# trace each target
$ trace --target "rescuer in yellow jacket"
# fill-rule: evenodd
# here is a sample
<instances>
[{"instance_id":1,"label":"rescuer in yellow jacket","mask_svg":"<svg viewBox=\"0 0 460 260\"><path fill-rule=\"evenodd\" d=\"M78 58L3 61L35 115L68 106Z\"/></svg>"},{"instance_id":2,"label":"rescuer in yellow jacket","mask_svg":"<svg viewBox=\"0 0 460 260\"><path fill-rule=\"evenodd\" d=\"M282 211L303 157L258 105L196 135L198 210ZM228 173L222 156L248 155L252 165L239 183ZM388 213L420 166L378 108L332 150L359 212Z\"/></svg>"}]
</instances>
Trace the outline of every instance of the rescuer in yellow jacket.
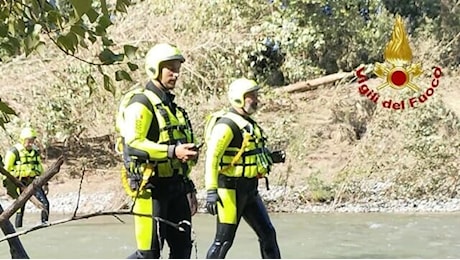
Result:
<instances>
[{"instance_id":1,"label":"rescuer in yellow jacket","mask_svg":"<svg viewBox=\"0 0 460 260\"><path fill-rule=\"evenodd\" d=\"M224 258L232 245L240 219L243 217L256 233L260 243L261 258L280 258L280 252L277 242L276 233L265 207L258 193L258 179L264 177L268 174L273 163L284 162L285 155L283 151L271 152L266 148L266 138L260 126L250 117L258 109L258 91L260 87L255 81L242 78L236 80L229 85L228 96L232 108L218 119L207 137L207 146L205 168L205 184L207 192L206 207L208 212L213 215L217 215L217 226L215 238L207 253L207 258Z\"/></svg>"},{"instance_id":2,"label":"rescuer in yellow jacket","mask_svg":"<svg viewBox=\"0 0 460 260\"><path fill-rule=\"evenodd\" d=\"M157 44L148 51L145 62L145 67L149 80L145 87L130 97L129 101L123 110L123 119L117 122L117 127L120 131L123 141L123 155L125 167L127 169L134 202L133 213L146 214L179 224L185 231L181 231L151 217L134 216L137 251L127 258L159 258L165 239L170 249L169 258L190 258L192 246L191 237L191 217L196 213L197 205L195 186L189 176L192 167L195 163L198 155L190 121L185 110L177 105L174 101L175 96L170 92L175 88L182 64L185 60L178 48L169 44Z\"/></svg>"},{"instance_id":3,"label":"rescuer in yellow jacket","mask_svg":"<svg viewBox=\"0 0 460 260\"><path fill-rule=\"evenodd\" d=\"M4 159L4 168L20 181L27 187L35 178L41 175L44 171L38 148L34 145L37 136L36 132L33 128L27 127L20 132L20 142L16 144L9 150L7 152ZM41 211L41 219L42 223L46 223L49 218L49 202L46 195L48 188L47 184L36 190L36 196L46 209ZM3 182L7 190L7 194L14 199L19 198L19 190L14 183L7 179L6 178ZM25 207L25 203L17 213L15 223L16 228L22 227L23 223L23 216Z\"/></svg>"}]
</instances>

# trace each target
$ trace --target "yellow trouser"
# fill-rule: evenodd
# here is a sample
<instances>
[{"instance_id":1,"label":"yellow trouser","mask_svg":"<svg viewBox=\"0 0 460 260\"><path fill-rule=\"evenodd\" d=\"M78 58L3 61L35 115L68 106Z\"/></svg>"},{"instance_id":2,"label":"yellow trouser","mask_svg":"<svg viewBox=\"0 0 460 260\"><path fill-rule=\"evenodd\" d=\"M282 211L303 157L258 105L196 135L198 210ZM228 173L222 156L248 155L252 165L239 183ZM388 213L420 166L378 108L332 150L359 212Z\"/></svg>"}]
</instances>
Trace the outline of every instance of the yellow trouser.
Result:
<instances>
[{"instance_id":1,"label":"yellow trouser","mask_svg":"<svg viewBox=\"0 0 460 260\"><path fill-rule=\"evenodd\" d=\"M222 204L217 202L218 208L218 213L219 221L220 223L231 224L236 224L237 222L237 211L236 190L234 189L220 188L219 187L217 191L218 193L220 200L221 198Z\"/></svg>"},{"instance_id":2,"label":"yellow trouser","mask_svg":"<svg viewBox=\"0 0 460 260\"><path fill-rule=\"evenodd\" d=\"M145 190L140 192L139 196L135 199L133 211L135 213L147 215L148 216L134 216L135 232L136 241L138 250L151 250L153 243L155 228L153 222L153 201L150 191Z\"/></svg>"},{"instance_id":3,"label":"yellow trouser","mask_svg":"<svg viewBox=\"0 0 460 260\"><path fill-rule=\"evenodd\" d=\"M231 177L220 174L218 178L218 187L217 191L220 199L222 203L217 203L218 207L218 217L220 223L229 224L237 224L239 218L238 213L240 214L243 212L237 212L243 210L247 201L253 199L255 194L257 193L257 188L258 178ZM239 194L239 198L237 201L237 192Z\"/></svg>"}]
</instances>

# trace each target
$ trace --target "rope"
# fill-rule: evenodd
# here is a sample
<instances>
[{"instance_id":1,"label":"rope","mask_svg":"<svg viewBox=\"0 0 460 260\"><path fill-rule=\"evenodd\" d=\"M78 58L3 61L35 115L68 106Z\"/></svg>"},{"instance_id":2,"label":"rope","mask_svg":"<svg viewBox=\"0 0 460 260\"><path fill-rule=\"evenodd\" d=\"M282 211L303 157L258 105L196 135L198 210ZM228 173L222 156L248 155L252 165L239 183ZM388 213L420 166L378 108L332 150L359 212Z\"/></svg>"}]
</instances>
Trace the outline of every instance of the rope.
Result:
<instances>
[{"instance_id":1,"label":"rope","mask_svg":"<svg viewBox=\"0 0 460 260\"><path fill-rule=\"evenodd\" d=\"M162 258L161 255L163 249L163 245L161 236L160 231L160 222L164 222L163 223L177 229L180 232L185 232L185 231L181 224L185 224L190 226L191 230L192 240L191 238L192 245L195 249L195 256L198 260L198 252L196 240L196 236L195 232L191 227L191 222L187 220L182 220L177 223L172 222L166 219L159 217L153 217L156 221L156 232L159 244L159 248L160 258ZM128 182L129 178L128 177L126 168L122 167L121 173L122 185L127 194L134 199L133 207L135 203L140 191L144 188L153 172L153 167L148 163L143 173L143 177L138 189L136 190L132 190Z\"/></svg>"},{"instance_id":2,"label":"rope","mask_svg":"<svg viewBox=\"0 0 460 260\"><path fill-rule=\"evenodd\" d=\"M159 246L159 258L163 258L161 256L163 248L162 241L160 233L160 221L157 221L156 224L156 230Z\"/></svg>"},{"instance_id":3,"label":"rope","mask_svg":"<svg viewBox=\"0 0 460 260\"><path fill-rule=\"evenodd\" d=\"M175 228L180 232L185 232L185 230L181 225L181 224L185 224L189 226L191 230L191 234L192 238L191 239L192 245L195 249L195 256L197 260L198 258L198 252L196 240L196 235L194 230L191 226L191 222L187 220L181 220L180 222L176 223L170 221L162 218L160 217L155 217L153 218L157 221L156 224L156 232L159 245L159 258L162 258L161 255L163 249L163 245L161 236L160 227L160 222L162 222L170 226Z\"/></svg>"},{"instance_id":4,"label":"rope","mask_svg":"<svg viewBox=\"0 0 460 260\"><path fill-rule=\"evenodd\" d=\"M140 191L144 188L153 172L153 167L149 164L147 164L147 165L144 172L143 173L143 177L138 189L134 190L132 190L129 184L129 180L126 168L123 166L121 170L121 179L122 185L125 191L130 197L135 198L138 196Z\"/></svg>"},{"instance_id":5,"label":"rope","mask_svg":"<svg viewBox=\"0 0 460 260\"><path fill-rule=\"evenodd\" d=\"M242 144L238 152L234 157L229 165L221 169L221 173L226 171L230 168L234 166L234 165L241 157L243 153L249 142L251 135L247 133L245 133L242 143Z\"/></svg>"}]
</instances>

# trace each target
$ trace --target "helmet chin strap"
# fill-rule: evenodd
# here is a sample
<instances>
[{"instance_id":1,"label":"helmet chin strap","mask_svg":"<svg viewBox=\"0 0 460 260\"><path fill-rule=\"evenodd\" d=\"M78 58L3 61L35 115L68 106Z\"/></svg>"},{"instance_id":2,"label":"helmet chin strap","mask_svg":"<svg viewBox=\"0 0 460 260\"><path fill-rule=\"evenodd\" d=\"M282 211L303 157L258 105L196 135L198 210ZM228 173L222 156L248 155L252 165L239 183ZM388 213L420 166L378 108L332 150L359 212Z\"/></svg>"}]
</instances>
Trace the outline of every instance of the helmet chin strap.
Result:
<instances>
[{"instance_id":1,"label":"helmet chin strap","mask_svg":"<svg viewBox=\"0 0 460 260\"><path fill-rule=\"evenodd\" d=\"M155 81L159 83L161 87L162 90L166 92L169 92L169 88L168 90L164 85L159 79L155 79Z\"/></svg>"},{"instance_id":2,"label":"helmet chin strap","mask_svg":"<svg viewBox=\"0 0 460 260\"><path fill-rule=\"evenodd\" d=\"M244 107L243 105L242 110L246 115L252 115L255 111L255 110L251 113L245 109L245 105Z\"/></svg>"}]
</instances>

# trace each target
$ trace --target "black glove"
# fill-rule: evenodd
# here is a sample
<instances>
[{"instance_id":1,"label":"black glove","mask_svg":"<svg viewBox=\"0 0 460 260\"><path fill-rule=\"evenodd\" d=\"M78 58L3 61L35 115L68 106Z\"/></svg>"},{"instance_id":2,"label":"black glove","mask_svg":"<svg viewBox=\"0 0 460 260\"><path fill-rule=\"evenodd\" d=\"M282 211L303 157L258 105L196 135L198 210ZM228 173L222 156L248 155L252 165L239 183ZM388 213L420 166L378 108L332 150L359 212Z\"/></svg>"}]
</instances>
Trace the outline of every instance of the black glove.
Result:
<instances>
[{"instance_id":1,"label":"black glove","mask_svg":"<svg viewBox=\"0 0 460 260\"><path fill-rule=\"evenodd\" d=\"M137 191L140 187L141 182L142 180L142 176L140 174L132 173L128 173L128 177L129 183L131 190Z\"/></svg>"},{"instance_id":2,"label":"black glove","mask_svg":"<svg viewBox=\"0 0 460 260\"><path fill-rule=\"evenodd\" d=\"M218 195L217 190L208 190L207 193L206 204L206 208L209 214L210 213L212 215L216 215L217 213L217 204L218 202L223 206L221 201Z\"/></svg>"},{"instance_id":3,"label":"black glove","mask_svg":"<svg viewBox=\"0 0 460 260\"><path fill-rule=\"evenodd\" d=\"M286 156L285 151L279 150L277 151L273 151L271 154L271 156L273 163L283 163L285 162L285 158Z\"/></svg>"}]
</instances>

